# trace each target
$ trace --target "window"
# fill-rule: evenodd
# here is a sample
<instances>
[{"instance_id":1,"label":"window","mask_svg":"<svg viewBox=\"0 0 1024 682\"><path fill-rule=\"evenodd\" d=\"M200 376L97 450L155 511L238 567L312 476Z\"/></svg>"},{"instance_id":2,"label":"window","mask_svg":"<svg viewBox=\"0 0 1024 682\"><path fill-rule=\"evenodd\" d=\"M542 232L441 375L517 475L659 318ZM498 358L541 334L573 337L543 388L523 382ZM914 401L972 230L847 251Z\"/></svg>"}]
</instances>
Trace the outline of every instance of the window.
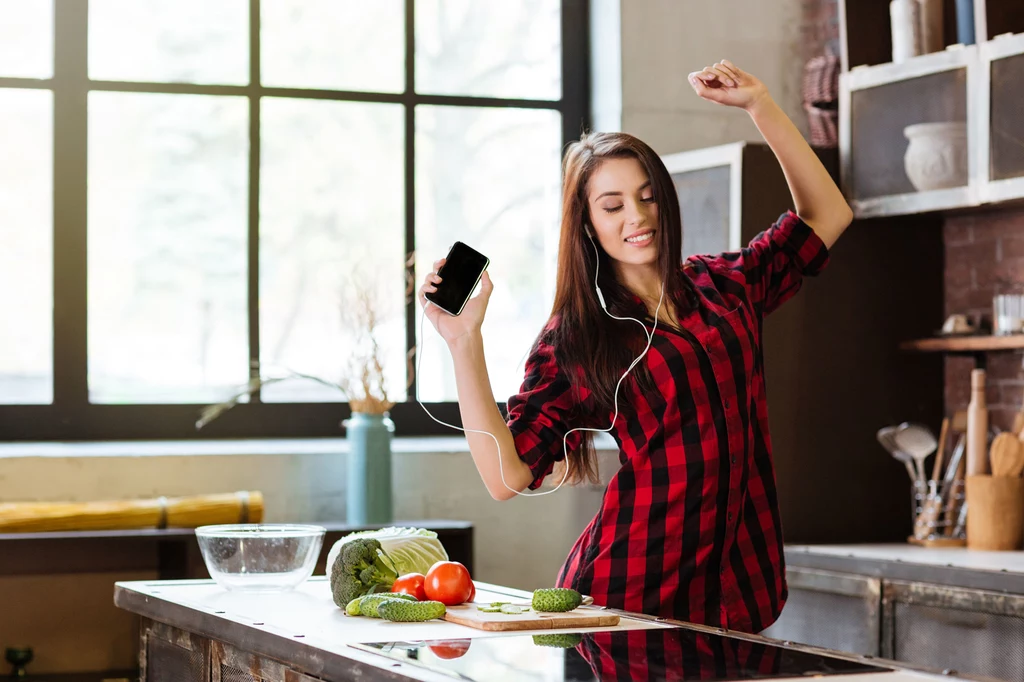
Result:
<instances>
[{"instance_id":1,"label":"window","mask_svg":"<svg viewBox=\"0 0 1024 682\"><path fill-rule=\"evenodd\" d=\"M0 315L0 439L54 439L336 436L349 410L341 394L311 381L276 382L198 432L194 425L201 406L225 399L254 376L275 377L291 370L337 381L348 369L354 337L350 314L355 291L373 294L392 413L399 434L453 433L431 421L414 401L412 390L444 421L458 420L453 369L442 340L431 329L419 339L420 310L409 291L457 238L490 255L495 289L483 330L492 384L499 403L519 388L525 355L550 310L558 235L561 150L587 123L587 0L524 0L514 3L444 0L90 0L0 0ZM418 387L408 358L419 343L423 358Z\"/></svg>"}]
</instances>

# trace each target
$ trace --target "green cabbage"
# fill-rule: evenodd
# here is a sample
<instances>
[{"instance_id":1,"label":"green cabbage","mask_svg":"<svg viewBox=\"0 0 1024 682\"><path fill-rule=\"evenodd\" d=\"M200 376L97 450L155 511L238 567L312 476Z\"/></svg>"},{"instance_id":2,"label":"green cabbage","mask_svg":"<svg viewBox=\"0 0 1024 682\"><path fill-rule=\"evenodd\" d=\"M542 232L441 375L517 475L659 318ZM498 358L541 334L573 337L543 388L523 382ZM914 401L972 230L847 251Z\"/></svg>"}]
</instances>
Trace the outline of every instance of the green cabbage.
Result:
<instances>
[{"instance_id":1,"label":"green cabbage","mask_svg":"<svg viewBox=\"0 0 1024 682\"><path fill-rule=\"evenodd\" d=\"M414 528L390 527L376 530L350 533L336 542L328 554L326 572L328 576L343 544L357 538L375 539L380 542L382 550L386 556L385 560L390 560L399 576L411 573L420 573L425 575L435 562L449 560L448 554L439 540L436 532Z\"/></svg>"}]
</instances>

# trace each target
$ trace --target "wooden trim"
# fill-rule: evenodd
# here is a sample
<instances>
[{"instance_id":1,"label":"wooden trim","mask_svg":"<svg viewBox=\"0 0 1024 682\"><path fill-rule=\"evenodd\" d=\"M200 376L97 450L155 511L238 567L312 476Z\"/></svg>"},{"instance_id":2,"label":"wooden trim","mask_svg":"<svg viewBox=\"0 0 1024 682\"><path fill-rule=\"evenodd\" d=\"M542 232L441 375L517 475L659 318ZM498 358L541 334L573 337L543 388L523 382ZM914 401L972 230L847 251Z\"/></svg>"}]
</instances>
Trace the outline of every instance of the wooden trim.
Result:
<instances>
[{"instance_id":1,"label":"wooden trim","mask_svg":"<svg viewBox=\"0 0 1024 682\"><path fill-rule=\"evenodd\" d=\"M971 352L1024 350L1024 334L1015 334L1002 336L973 336L942 338L932 338L908 341L900 344L902 350L925 352Z\"/></svg>"},{"instance_id":2,"label":"wooden trim","mask_svg":"<svg viewBox=\"0 0 1024 682\"><path fill-rule=\"evenodd\" d=\"M717 167L735 165L741 163L743 150L748 143L744 142L738 142L670 154L662 156L662 160L670 174L700 170Z\"/></svg>"},{"instance_id":3,"label":"wooden trim","mask_svg":"<svg viewBox=\"0 0 1024 682\"><path fill-rule=\"evenodd\" d=\"M1020 34L1012 34L1000 36L990 41L979 45L980 54L983 61L991 61L1024 54L1024 33Z\"/></svg>"},{"instance_id":4,"label":"wooden trim","mask_svg":"<svg viewBox=\"0 0 1024 682\"><path fill-rule=\"evenodd\" d=\"M982 187L982 198L984 202L988 204L1001 205L1016 201L1024 198L1024 176L990 181Z\"/></svg>"},{"instance_id":5,"label":"wooden trim","mask_svg":"<svg viewBox=\"0 0 1024 682\"><path fill-rule=\"evenodd\" d=\"M881 216L892 216L923 213L970 207L978 205L980 192L969 184L960 187L875 197L864 199L850 199L850 204L857 218L865 218ZM855 188L850 188L848 192L856 192Z\"/></svg>"},{"instance_id":6,"label":"wooden trim","mask_svg":"<svg viewBox=\"0 0 1024 682\"><path fill-rule=\"evenodd\" d=\"M854 68L846 74L845 85L852 90L862 90L950 71L967 68L978 60L978 47L972 45L914 57L904 62Z\"/></svg>"}]
</instances>

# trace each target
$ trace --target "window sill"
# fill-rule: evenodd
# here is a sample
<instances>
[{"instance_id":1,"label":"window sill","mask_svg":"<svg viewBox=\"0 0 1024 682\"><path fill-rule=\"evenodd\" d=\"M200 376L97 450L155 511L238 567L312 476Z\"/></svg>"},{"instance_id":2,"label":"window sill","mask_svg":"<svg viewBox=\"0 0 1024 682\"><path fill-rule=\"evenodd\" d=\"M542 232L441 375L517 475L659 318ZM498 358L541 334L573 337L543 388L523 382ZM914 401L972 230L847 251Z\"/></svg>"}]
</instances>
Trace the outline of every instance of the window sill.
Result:
<instances>
[{"instance_id":1,"label":"window sill","mask_svg":"<svg viewBox=\"0 0 1024 682\"><path fill-rule=\"evenodd\" d=\"M37 457L61 458L82 457L146 457L260 455L268 456L334 454L348 452L348 441L344 438L288 439L253 439L139 441L53 442L12 442L0 443L0 458ZM395 437L392 442L392 451L397 454L445 454L468 453L466 441L463 437L425 436L421 437ZM595 444L598 451L617 451L614 440L606 434L597 434Z\"/></svg>"}]
</instances>

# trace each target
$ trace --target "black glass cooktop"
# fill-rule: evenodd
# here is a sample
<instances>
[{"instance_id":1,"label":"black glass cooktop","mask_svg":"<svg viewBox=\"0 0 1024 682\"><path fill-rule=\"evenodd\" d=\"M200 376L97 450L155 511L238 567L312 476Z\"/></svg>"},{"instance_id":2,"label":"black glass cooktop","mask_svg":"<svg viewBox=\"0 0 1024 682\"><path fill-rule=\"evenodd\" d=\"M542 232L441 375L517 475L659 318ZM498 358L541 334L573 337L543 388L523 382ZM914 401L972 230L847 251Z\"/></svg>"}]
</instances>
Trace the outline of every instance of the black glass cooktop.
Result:
<instances>
[{"instance_id":1,"label":"black glass cooktop","mask_svg":"<svg viewBox=\"0 0 1024 682\"><path fill-rule=\"evenodd\" d=\"M448 674L455 679L494 682L515 682L529 680L556 682L699 680L745 680L881 672L891 670L835 658L785 649L777 646L680 628L652 629L578 633L557 631L547 635L515 635L417 642L388 642L354 645L358 648L385 655L404 663Z\"/></svg>"}]
</instances>

